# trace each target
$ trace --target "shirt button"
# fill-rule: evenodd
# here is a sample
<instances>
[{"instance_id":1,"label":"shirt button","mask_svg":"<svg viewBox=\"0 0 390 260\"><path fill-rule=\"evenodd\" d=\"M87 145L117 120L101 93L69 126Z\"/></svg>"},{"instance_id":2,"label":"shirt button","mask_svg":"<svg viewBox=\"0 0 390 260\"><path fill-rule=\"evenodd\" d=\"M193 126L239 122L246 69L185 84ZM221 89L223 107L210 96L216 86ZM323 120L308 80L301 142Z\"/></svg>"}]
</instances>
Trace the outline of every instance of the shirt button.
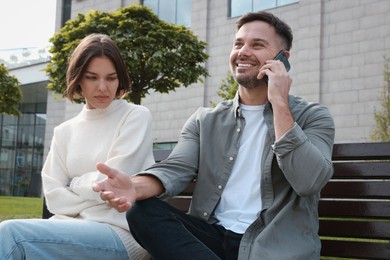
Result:
<instances>
[{"instance_id":1,"label":"shirt button","mask_svg":"<svg viewBox=\"0 0 390 260\"><path fill-rule=\"evenodd\" d=\"M220 191L222 189L222 185L218 185L217 187Z\"/></svg>"},{"instance_id":2,"label":"shirt button","mask_svg":"<svg viewBox=\"0 0 390 260\"><path fill-rule=\"evenodd\" d=\"M229 160L232 161L233 161L234 158L233 157L229 157Z\"/></svg>"},{"instance_id":3,"label":"shirt button","mask_svg":"<svg viewBox=\"0 0 390 260\"><path fill-rule=\"evenodd\" d=\"M205 212L203 214L204 217L208 216L208 214L209 213Z\"/></svg>"},{"instance_id":4,"label":"shirt button","mask_svg":"<svg viewBox=\"0 0 390 260\"><path fill-rule=\"evenodd\" d=\"M239 128L238 127L236 131L239 132L242 130Z\"/></svg>"}]
</instances>

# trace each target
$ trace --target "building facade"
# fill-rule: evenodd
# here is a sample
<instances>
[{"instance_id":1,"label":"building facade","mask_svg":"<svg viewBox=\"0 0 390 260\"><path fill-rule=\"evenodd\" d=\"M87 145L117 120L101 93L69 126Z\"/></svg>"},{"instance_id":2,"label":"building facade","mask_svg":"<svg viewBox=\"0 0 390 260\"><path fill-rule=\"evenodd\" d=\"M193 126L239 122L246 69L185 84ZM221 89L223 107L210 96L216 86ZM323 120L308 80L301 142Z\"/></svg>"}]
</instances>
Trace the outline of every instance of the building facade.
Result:
<instances>
[{"instance_id":1,"label":"building facade","mask_svg":"<svg viewBox=\"0 0 390 260\"><path fill-rule=\"evenodd\" d=\"M48 81L47 77L42 70L47 63L35 63L37 64L23 66L10 71L10 74L16 77L22 85L23 99L23 103L20 108L22 115L18 117L2 114L0 114L0 195L26 196L37 197L41 196L41 170L43 165L46 118L47 97L48 93L46 89Z\"/></svg>"},{"instance_id":2,"label":"building facade","mask_svg":"<svg viewBox=\"0 0 390 260\"><path fill-rule=\"evenodd\" d=\"M389 0L368 0L360 1L338 0L312 0L286 1L266 0L262 1L246 0L185 0L191 2L189 28L202 40L208 43L207 52L210 57L205 65L211 75L202 83L194 84L186 88L181 88L168 94L152 93L142 100L142 104L153 112L155 144L173 143L177 141L181 128L189 116L200 106L210 106L210 102L220 102L217 92L222 80L226 79L229 68L228 59L235 32L235 23L239 15L248 11L257 11L255 3L263 3L263 7L272 7L267 10L280 17L292 27L294 38L290 59L293 82L291 93L299 95L311 101L320 102L328 106L334 117L336 125L336 142L353 142L370 141L369 136L374 127L373 113L380 108L379 97L383 84L384 56L390 56L390 20L388 15L390 4ZM66 101L59 101L48 95L48 115L45 146L46 151L52 135L52 130L54 126L71 117L80 110L80 106L71 104ZM71 4L71 19L79 13L85 13L92 9L106 11L112 11L120 7L139 2L135 0L109 1L101 0L73 0ZM169 17L159 4L163 1L175 13L179 12L177 4L180 0L146 0L140 2L163 13L158 13L162 19Z\"/></svg>"}]
</instances>

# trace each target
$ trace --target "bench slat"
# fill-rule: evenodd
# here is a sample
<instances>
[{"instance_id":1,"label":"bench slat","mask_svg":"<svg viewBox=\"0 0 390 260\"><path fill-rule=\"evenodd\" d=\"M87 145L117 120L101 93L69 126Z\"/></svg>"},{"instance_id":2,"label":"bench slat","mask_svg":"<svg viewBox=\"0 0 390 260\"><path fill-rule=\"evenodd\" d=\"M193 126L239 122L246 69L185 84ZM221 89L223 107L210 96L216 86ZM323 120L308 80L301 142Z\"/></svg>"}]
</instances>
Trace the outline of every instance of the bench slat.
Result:
<instances>
[{"instance_id":1,"label":"bench slat","mask_svg":"<svg viewBox=\"0 0 390 260\"><path fill-rule=\"evenodd\" d=\"M332 181L328 182L321 192L321 197L331 197L354 198L366 198L370 199L385 198L390 198L390 194L389 183L381 181L334 181L330 180Z\"/></svg>"},{"instance_id":2,"label":"bench slat","mask_svg":"<svg viewBox=\"0 0 390 260\"><path fill-rule=\"evenodd\" d=\"M379 160L390 159L390 142L381 142L377 143L345 143L335 144L333 147L333 157L332 155L333 160Z\"/></svg>"},{"instance_id":3,"label":"bench slat","mask_svg":"<svg viewBox=\"0 0 390 260\"><path fill-rule=\"evenodd\" d=\"M322 220L321 218L319 232L320 236L344 237L357 238L383 239L390 239L390 221L386 222L370 221L369 220L365 221L331 220Z\"/></svg>"},{"instance_id":4,"label":"bench slat","mask_svg":"<svg viewBox=\"0 0 390 260\"><path fill-rule=\"evenodd\" d=\"M390 179L389 162L376 162L371 161L367 162L336 162L332 165L334 165L334 174L331 179L347 178L354 179L361 179L359 178L367 179L365 178L371 179L382 178L386 179Z\"/></svg>"},{"instance_id":5,"label":"bench slat","mask_svg":"<svg viewBox=\"0 0 390 260\"><path fill-rule=\"evenodd\" d=\"M191 202L191 197L172 197L174 198L170 198L167 202L172 206L178 209L183 212L188 212L189 207Z\"/></svg>"},{"instance_id":6,"label":"bench slat","mask_svg":"<svg viewBox=\"0 0 390 260\"><path fill-rule=\"evenodd\" d=\"M340 217L357 218L361 217L362 218L366 217L377 218L389 219L390 213L390 201L355 201L333 200L322 200L321 198L319 205L318 212L321 217Z\"/></svg>"},{"instance_id":7,"label":"bench slat","mask_svg":"<svg viewBox=\"0 0 390 260\"><path fill-rule=\"evenodd\" d=\"M322 240L321 256L336 257L342 257L358 259L375 259L382 260L389 259L390 243L372 243L366 242L346 241L326 240Z\"/></svg>"}]
</instances>

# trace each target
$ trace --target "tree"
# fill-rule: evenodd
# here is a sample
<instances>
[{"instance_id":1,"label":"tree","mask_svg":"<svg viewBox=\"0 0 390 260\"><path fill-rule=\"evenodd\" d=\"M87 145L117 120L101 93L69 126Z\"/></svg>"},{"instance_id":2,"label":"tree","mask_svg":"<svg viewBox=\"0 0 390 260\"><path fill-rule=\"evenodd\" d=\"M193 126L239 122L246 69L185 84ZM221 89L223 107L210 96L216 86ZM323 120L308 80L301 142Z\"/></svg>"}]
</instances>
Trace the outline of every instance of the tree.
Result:
<instances>
[{"instance_id":1,"label":"tree","mask_svg":"<svg viewBox=\"0 0 390 260\"><path fill-rule=\"evenodd\" d=\"M390 58L384 57L385 61L384 70L384 81L383 88L381 92L380 99L381 109L374 112L374 119L376 126L372 133L370 137L372 141L390 141Z\"/></svg>"},{"instance_id":2,"label":"tree","mask_svg":"<svg viewBox=\"0 0 390 260\"><path fill-rule=\"evenodd\" d=\"M2 64L0 64L0 113L4 114L3 113L16 116L20 116L21 114L19 107L22 101L22 92L20 87L20 83L18 81L15 76L10 76L7 68Z\"/></svg>"},{"instance_id":3,"label":"tree","mask_svg":"<svg viewBox=\"0 0 390 260\"><path fill-rule=\"evenodd\" d=\"M132 80L132 89L126 99L140 105L142 98L152 90L162 93L167 93L181 86L186 86L202 80L209 74L203 65L208 57L205 51L206 43L200 40L189 30L182 26L173 25L161 20L148 8L139 4L133 4L124 8L120 8L113 12L104 12L93 10L85 14L78 14L77 18L68 21L50 40L53 44L49 51L53 54L50 62L45 69L51 80L48 87L58 94L63 94L66 88L65 81L67 62L72 51L80 40L91 33L103 33L109 35L117 44L120 49L129 70L129 75Z\"/></svg>"},{"instance_id":4,"label":"tree","mask_svg":"<svg viewBox=\"0 0 390 260\"><path fill-rule=\"evenodd\" d=\"M229 70L226 79L222 80L222 83L220 87L219 86L219 91L217 91L217 95L223 99L224 100L228 100L233 99L238 89L238 84L235 80L231 72ZM215 107L216 105L217 104L211 101L210 100L210 104Z\"/></svg>"}]
</instances>

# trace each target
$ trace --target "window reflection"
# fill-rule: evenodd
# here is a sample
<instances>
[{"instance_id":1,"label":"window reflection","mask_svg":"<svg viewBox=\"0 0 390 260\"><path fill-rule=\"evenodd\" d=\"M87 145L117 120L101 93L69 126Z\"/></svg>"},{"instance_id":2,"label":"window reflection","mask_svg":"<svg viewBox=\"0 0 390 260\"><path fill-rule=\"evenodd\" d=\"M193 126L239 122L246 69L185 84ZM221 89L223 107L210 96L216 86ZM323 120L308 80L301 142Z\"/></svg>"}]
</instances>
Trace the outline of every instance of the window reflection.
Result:
<instances>
[{"instance_id":1,"label":"window reflection","mask_svg":"<svg viewBox=\"0 0 390 260\"><path fill-rule=\"evenodd\" d=\"M167 22L179 25L183 25L188 28L192 27L191 26L191 10L192 0L144 0L142 4L152 9L153 12L157 14L159 18Z\"/></svg>"},{"instance_id":2,"label":"window reflection","mask_svg":"<svg viewBox=\"0 0 390 260\"><path fill-rule=\"evenodd\" d=\"M22 116L17 117L6 115L0 115L0 179L0 196L26 196L37 197L41 196L41 171L43 164L43 152L45 131L46 119L46 104L34 103L36 104L23 104L21 108Z\"/></svg>"},{"instance_id":3,"label":"window reflection","mask_svg":"<svg viewBox=\"0 0 390 260\"><path fill-rule=\"evenodd\" d=\"M248 12L265 10L285 5L299 2L299 0L230 0L230 16L233 17L240 16Z\"/></svg>"}]
</instances>

